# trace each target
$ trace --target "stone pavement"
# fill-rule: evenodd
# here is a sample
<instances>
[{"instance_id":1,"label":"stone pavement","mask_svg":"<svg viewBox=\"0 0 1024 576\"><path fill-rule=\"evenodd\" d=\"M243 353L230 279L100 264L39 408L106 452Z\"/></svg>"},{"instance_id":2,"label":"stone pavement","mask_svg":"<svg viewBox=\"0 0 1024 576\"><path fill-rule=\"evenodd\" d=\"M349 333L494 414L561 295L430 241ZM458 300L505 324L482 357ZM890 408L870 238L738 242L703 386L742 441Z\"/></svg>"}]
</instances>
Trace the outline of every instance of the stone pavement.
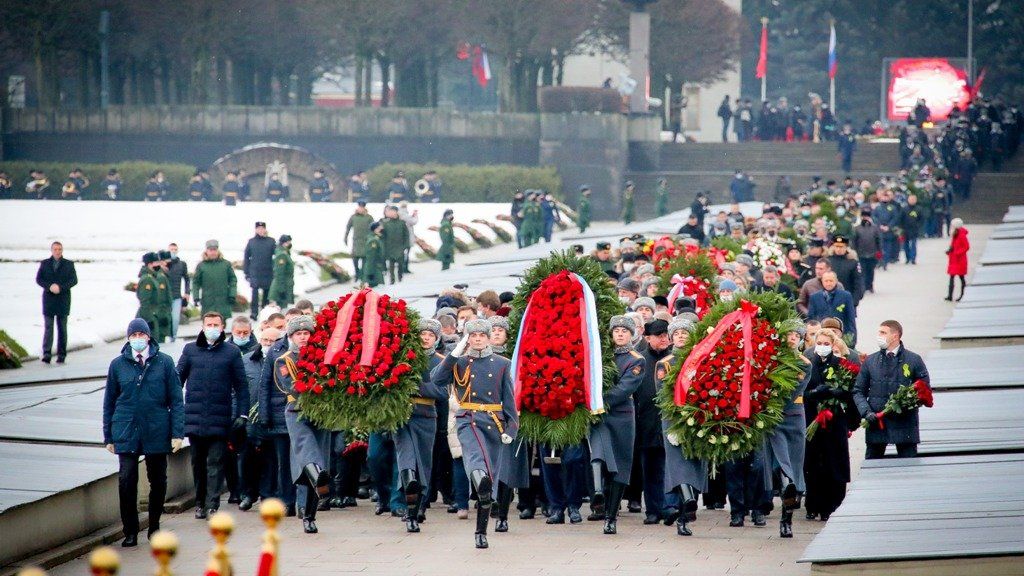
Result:
<instances>
[{"instance_id":1,"label":"stone pavement","mask_svg":"<svg viewBox=\"0 0 1024 576\"><path fill-rule=\"evenodd\" d=\"M618 536L603 536L600 523L586 522L580 525L548 526L539 518L521 522L512 511L509 534L490 534L490 550L473 549L473 520L459 520L440 509L430 509L421 534L408 535L399 519L373 516L371 503L362 500L357 508L320 513L320 535L304 535L297 519L287 519L282 528L282 576L302 576L346 573L459 576L498 573L507 576L526 574L590 575L599 572L678 575L694 574L765 575L810 574L810 565L795 562L823 524L804 520L802 512L795 515L793 540L779 539L777 531L778 511L768 517L768 527L729 528L727 511L699 511L692 538L677 537L673 527L641 525L642 515L621 513ZM876 294L867 296L859 310L860 350L872 351L875 328L882 319L896 318L905 325L907 347L921 354L938 347L934 337L952 312L953 305L942 300L946 291L945 254L948 239L920 240L918 266L898 264L876 274ZM181 540L181 551L173 566L177 574L202 574L211 542L203 524L188 514L165 516L163 528L175 531ZM222 509L232 511L238 527L230 543L237 574L255 573L263 526L255 512L242 513L227 504ZM141 547L122 552L124 574L150 573L154 567L143 539ZM972 264L981 253L991 228L971 225ZM81 558L51 570L55 576L83 575L89 572L85 560ZM863 434L859 432L850 440L855 474L863 457Z\"/></svg>"}]
</instances>

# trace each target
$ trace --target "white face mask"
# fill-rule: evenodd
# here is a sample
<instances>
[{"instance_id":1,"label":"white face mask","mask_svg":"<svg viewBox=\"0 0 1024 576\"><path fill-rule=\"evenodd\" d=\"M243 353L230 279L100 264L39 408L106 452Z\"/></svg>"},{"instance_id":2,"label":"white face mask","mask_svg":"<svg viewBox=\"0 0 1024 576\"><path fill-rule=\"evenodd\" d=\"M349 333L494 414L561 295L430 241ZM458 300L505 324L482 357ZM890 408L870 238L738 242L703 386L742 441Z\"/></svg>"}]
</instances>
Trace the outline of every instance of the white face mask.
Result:
<instances>
[{"instance_id":1,"label":"white face mask","mask_svg":"<svg viewBox=\"0 0 1024 576\"><path fill-rule=\"evenodd\" d=\"M823 358L829 356L832 352L832 345L816 345L814 350L817 355Z\"/></svg>"},{"instance_id":2,"label":"white face mask","mask_svg":"<svg viewBox=\"0 0 1024 576\"><path fill-rule=\"evenodd\" d=\"M886 351L889 347L889 343L886 337L882 336L877 336L876 341L879 348Z\"/></svg>"},{"instance_id":3,"label":"white face mask","mask_svg":"<svg viewBox=\"0 0 1024 576\"><path fill-rule=\"evenodd\" d=\"M263 345L265 346L261 346L262 353L265 355L269 350L272 347L269 345Z\"/></svg>"}]
</instances>

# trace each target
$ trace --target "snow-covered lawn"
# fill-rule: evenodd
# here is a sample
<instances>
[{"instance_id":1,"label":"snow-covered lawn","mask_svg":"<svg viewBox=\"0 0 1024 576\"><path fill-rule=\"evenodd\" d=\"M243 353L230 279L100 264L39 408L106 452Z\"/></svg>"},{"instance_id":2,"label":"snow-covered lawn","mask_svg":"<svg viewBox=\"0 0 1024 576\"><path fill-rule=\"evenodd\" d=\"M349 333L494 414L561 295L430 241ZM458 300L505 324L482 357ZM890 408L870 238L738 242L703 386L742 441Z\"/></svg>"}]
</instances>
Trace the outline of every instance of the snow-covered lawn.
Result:
<instances>
[{"instance_id":1,"label":"snow-covered lawn","mask_svg":"<svg viewBox=\"0 0 1024 576\"><path fill-rule=\"evenodd\" d=\"M193 271L207 240L217 239L226 258L239 262L256 221L265 221L274 239L285 233L292 236L297 269L296 294L321 284L319 268L309 259L297 256L298 251L311 250L328 254L350 250L343 241L346 223L354 210L355 204L245 203L230 208L220 203L168 202L77 202L16 200L0 202L0 292L4 295L0 326L32 353L39 352L42 331L41 290L34 282L39 261L49 256L49 244L56 239L64 243L65 257L75 261L80 284L72 290L72 311L69 320L69 346L95 343L110 338L123 336L122 329L138 309L135 295L122 289L126 283L136 279L143 252L164 249L170 241L179 244L180 255ZM514 233L510 224L496 221L497 214L508 214L509 204L415 204L409 206L420 211L416 235L436 247L440 244L437 233L426 229L439 223L444 209L453 208L457 222L468 224L489 238L496 238L490 227L470 221L482 218ZM239 270L238 292L248 297L250 290ZM369 204L371 216L382 217L383 204ZM464 230L456 229L456 236L469 243L472 237ZM348 259L339 262L351 271Z\"/></svg>"}]
</instances>

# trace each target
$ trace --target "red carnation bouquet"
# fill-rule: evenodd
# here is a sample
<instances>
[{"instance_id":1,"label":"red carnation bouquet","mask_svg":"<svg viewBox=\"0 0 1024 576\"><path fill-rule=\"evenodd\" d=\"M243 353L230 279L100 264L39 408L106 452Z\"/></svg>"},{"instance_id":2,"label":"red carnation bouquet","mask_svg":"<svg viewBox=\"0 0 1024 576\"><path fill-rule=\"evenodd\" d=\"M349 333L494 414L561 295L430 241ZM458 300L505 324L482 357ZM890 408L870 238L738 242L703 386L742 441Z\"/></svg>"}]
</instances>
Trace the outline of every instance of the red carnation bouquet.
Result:
<instances>
[{"instance_id":1,"label":"red carnation bouquet","mask_svg":"<svg viewBox=\"0 0 1024 576\"><path fill-rule=\"evenodd\" d=\"M838 367L829 366L824 372L824 378L827 385L831 388L838 391L848 393L852 392L853 387L860 370L859 365L844 358L840 358ZM819 401L818 406L818 414L806 430L806 439L811 440L819 429L827 429L828 424L834 416L834 412L843 408L843 404L840 398L830 397Z\"/></svg>"},{"instance_id":2,"label":"red carnation bouquet","mask_svg":"<svg viewBox=\"0 0 1024 576\"><path fill-rule=\"evenodd\" d=\"M642 248L643 255L646 255L654 266L656 271L660 271L668 267L672 261L681 255L683 251L674 239L668 236L664 236L657 240L650 240L646 242Z\"/></svg>"},{"instance_id":3,"label":"red carnation bouquet","mask_svg":"<svg viewBox=\"0 0 1024 576\"><path fill-rule=\"evenodd\" d=\"M582 296L582 287L571 279L567 270L545 278L530 299L531 308L522 332L519 374L522 401L521 409L532 411L550 419L557 420L567 416L586 400L581 359L584 355L580 328L579 303Z\"/></svg>"},{"instance_id":4,"label":"red carnation bouquet","mask_svg":"<svg viewBox=\"0 0 1024 576\"><path fill-rule=\"evenodd\" d=\"M920 378L909 385L901 386L887 401L881 411L875 413L879 428L885 430L884 417L891 414L900 414L914 410L922 406L929 408L933 406L933 395L929 384ZM862 419L861 427L865 429L869 428L870 424L866 419Z\"/></svg>"},{"instance_id":5,"label":"red carnation bouquet","mask_svg":"<svg viewBox=\"0 0 1024 576\"><path fill-rule=\"evenodd\" d=\"M714 296L711 289L719 271L706 250L690 250L671 261L663 269L659 270L659 291L664 294L668 294L669 307L674 307L675 300L681 296L688 296L694 298L696 305L696 313L702 319L714 303Z\"/></svg>"},{"instance_id":6,"label":"red carnation bouquet","mask_svg":"<svg viewBox=\"0 0 1024 576\"><path fill-rule=\"evenodd\" d=\"M356 428L368 431L395 430L406 422L411 414L410 396L418 391L420 378L427 360L420 347L418 334L410 328L418 323L418 315L406 306L405 301L363 289L326 304L316 318L316 327L307 345L300 350L297 378L294 385L304 417L325 428L339 430Z\"/></svg>"}]
</instances>

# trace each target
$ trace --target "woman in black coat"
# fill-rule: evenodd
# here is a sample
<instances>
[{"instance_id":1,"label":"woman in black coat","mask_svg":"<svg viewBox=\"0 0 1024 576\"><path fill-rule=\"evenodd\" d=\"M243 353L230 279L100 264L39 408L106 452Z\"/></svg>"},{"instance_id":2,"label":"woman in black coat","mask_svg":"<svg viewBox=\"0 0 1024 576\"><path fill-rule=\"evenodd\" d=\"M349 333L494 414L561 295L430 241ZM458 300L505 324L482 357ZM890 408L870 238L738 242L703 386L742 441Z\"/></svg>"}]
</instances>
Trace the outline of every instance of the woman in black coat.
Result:
<instances>
[{"instance_id":1,"label":"woman in black coat","mask_svg":"<svg viewBox=\"0 0 1024 576\"><path fill-rule=\"evenodd\" d=\"M838 369L841 357L859 364L856 353L851 353L837 330L823 327L818 333L815 340L816 345L811 367L811 373L805 396L806 419L809 425L818 416L820 408L827 400L834 399L839 401L829 403L834 418L819 428L807 445L805 464L806 488L806 517L811 520L819 516L825 522L839 506L845 497L847 484L851 479L848 434L859 425L859 416L853 402L851 389L844 391L832 387L826 377L829 368Z\"/></svg>"}]
</instances>

